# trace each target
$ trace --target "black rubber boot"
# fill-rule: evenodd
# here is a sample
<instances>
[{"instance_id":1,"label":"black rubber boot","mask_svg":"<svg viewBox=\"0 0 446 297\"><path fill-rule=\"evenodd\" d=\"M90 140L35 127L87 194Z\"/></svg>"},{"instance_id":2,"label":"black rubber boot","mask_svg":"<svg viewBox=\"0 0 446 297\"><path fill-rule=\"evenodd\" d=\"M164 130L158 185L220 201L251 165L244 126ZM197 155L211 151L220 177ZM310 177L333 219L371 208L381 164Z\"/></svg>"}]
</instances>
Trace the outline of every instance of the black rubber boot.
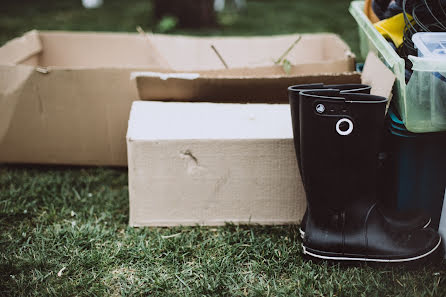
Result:
<instances>
[{"instance_id":1,"label":"black rubber boot","mask_svg":"<svg viewBox=\"0 0 446 297\"><path fill-rule=\"evenodd\" d=\"M342 92L359 93L364 93L369 94L371 89L370 85L360 84L347 84L329 85L325 85L322 83L313 83L311 84L303 84L290 86L288 89L289 100L292 120L293 126L293 134L295 151L300 175L302 176L300 152L299 110L299 95L300 91L306 90L329 89L337 89ZM300 225L299 231L302 238L304 237L307 217L308 208L305 212Z\"/></svg>"},{"instance_id":2,"label":"black rubber boot","mask_svg":"<svg viewBox=\"0 0 446 297\"><path fill-rule=\"evenodd\" d=\"M296 154L300 174L302 177L302 170L300 150L300 137L299 114L299 95L301 91L309 90L328 89L336 89L340 91L340 93L357 93L370 94L371 87L369 85L359 84L324 85L323 83L316 83L312 84L305 84L290 86L288 89L289 99L293 128L294 141ZM386 219L392 224L399 227L402 230L410 230L422 228L427 228L431 222L431 218L422 212L398 212L387 207L383 207L380 203L378 206ZM306 228L308 208L305 212L300 225L299 231L302 238L304 237ZM370 184L377 184L377 181L371 181Z\"/></svg>"},{"instance_id":3,"label":"black rubber boot","mask_svg":"<svg viewBox=\"0 0 446 297\"><path fill-rule=\"evenodd\" d=\"M413 262L423 259L437 251L441 246L441 237L432 229L422 229L402 230L387 219L376 205L374 180L376 160L384 118L386 98L365 94L342 93L338 90L309 90L300 92L299 114L300 122L300 151L303 181L307 197L308 209L303 248L305 254L322 259L382 262Z\"/></svg>"}]
</instances>

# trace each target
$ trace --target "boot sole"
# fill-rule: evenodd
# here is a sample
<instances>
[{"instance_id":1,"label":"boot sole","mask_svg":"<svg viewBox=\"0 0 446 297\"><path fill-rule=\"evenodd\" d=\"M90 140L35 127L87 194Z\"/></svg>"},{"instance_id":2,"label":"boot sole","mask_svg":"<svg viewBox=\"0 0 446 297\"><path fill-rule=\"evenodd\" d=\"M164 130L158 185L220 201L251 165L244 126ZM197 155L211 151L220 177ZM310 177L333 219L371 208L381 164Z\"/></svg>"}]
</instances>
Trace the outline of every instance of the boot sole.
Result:
<instances>
[{"instance_id":1,"label":"boot sole","mask_svg":"<svg viewBox=\"0 0 446 297\"><path fill-rule=\"evenodd\" d=\"M321 259L327 260L338 261L346 261L369 262L392 263L397 263L410 262L417 261L426 257L427 257L437 251L441 246L442 241L440 237L438 242L434 248L427 252L421 255L413 257L408 258L394 259L389 259L371 258L351 256L351 257L340 254L332 253L329 257L327 252L320 251L307 248L302 244L303 253L306 255Z\"/></svg>"},{"instance_id":2,"label":"boot sole","mask_svg":"<svg viewBox=\"0 0 446 297\"><path fill-rule=\"evenodd\" d=\"M305 231L299 227L299 231L300 233L301 239L304 239L305 233ZM431 222L431 218L429 218L429 221L421 228L425 229L430 226Z\"/></svg>"},{"instance_id":3,"label":"boot sole","mask_svg":"<svg viewBox=\"0 0 446 297\"><path fill-rule=\"evenodd\" d=\"M431 218L429 218L429 220L423 228L424 229L430 226L431 222Z\"/></svg>"}]
</instances>

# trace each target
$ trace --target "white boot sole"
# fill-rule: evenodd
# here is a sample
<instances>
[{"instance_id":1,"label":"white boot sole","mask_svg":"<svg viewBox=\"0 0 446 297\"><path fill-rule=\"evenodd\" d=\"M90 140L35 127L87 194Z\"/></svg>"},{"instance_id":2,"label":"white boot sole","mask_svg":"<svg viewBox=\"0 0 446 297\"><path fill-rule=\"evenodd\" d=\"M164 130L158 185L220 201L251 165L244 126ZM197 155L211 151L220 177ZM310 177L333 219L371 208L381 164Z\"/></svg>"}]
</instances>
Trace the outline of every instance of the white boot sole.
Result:
<instances>
[{"instance_id":1,"label":"white boot sole","mask_svg":"<svg viewBox=\"0 0 446 297\"><path fill-rule=\"evenodd\" d=\"M431 218L429 218L429 220L423 228L424 229L428 227L429 227L429 226L431 222Z\"/></svg>"},{"instance_id":2,"label":"white boot sole","mask_svg":"<svg viewBox=\"0 0 446 297\"><path fill-rule=\"evenodd\" d=\"M416 261L428 256L436 251L441 245L441 236L438 242L434 248L428 252L424 254L417 256L408 258L394 259L380 259L376 258L356 257L334 256L326 256L317 254L313 252L308 251L306 247L302 243L303 253L307 255L318 258L327 260L342 261L353 261L370 262L393 263L398 263Z\"/></svg>"}]
</instances>

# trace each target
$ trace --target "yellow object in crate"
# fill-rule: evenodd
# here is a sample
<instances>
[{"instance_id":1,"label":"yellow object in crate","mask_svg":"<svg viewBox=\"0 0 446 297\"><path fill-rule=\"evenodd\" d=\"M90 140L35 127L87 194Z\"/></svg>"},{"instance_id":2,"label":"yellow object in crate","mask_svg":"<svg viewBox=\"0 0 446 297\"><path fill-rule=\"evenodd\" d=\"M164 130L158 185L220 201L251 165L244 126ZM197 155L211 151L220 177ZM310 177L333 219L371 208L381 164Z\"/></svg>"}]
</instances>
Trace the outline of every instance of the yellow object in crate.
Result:
<instances>
[{"instance_id":1,"label":"yellow object in crate","mask_svg":"<svg viewBox=\"0 0 446 297\"><path fill-rule=\"evenodd\" d=\"M383 37L387 39L391 39L395 46L399 48L403 42L403 38L405 25L405 21L403 13L401 13L387 19L382 20L374 24L374 26L377 30ZM413 20L412 16L406 14L410 22Z\"/></svg>"}]
</instances>

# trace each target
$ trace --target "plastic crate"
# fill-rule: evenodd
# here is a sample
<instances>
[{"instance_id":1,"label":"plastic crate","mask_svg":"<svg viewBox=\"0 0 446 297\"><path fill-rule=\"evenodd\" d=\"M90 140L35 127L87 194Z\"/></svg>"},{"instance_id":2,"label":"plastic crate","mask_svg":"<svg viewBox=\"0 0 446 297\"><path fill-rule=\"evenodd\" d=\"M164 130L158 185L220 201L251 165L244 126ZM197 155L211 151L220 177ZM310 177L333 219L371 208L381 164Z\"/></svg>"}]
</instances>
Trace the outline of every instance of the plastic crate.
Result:
<instances>
[{"instance_id":1,"label":"plastic crate","mask_svg":"<svg viewBox=\"0 0 446 297\"><path fill-rule=\"evenodd\" d=\"M418 50L418 57L432 58L442 60L446 58L446 32L420 32L414 34L412 38L414 45Z\"/></svg>"},{"instance_id":2,"label":"plastic crate","mask_svg":"<svg viewBox=\"0 0 446 297\"><path fill-rule=\"evenodd\" d=\"M432 85L433 79L426 83L436 72L446 72L446 63L441 64L433 63L426 61L421 61L422 58L414 57L414 73L406 86L405 80L405 62L395 51L387 41L375 28L363 11L364 1L353 1L350 5L349 11L357 22L359 31L361 56L365 57L369 51L374 52L395 75L396 79L393 91L393 100L402 119L407 129L411 132L419 133L430 132L446 131L446 125L439 124L433 117L432 106L436 103L439 93L438 84Z\"/></svg>"}]
</instances>

